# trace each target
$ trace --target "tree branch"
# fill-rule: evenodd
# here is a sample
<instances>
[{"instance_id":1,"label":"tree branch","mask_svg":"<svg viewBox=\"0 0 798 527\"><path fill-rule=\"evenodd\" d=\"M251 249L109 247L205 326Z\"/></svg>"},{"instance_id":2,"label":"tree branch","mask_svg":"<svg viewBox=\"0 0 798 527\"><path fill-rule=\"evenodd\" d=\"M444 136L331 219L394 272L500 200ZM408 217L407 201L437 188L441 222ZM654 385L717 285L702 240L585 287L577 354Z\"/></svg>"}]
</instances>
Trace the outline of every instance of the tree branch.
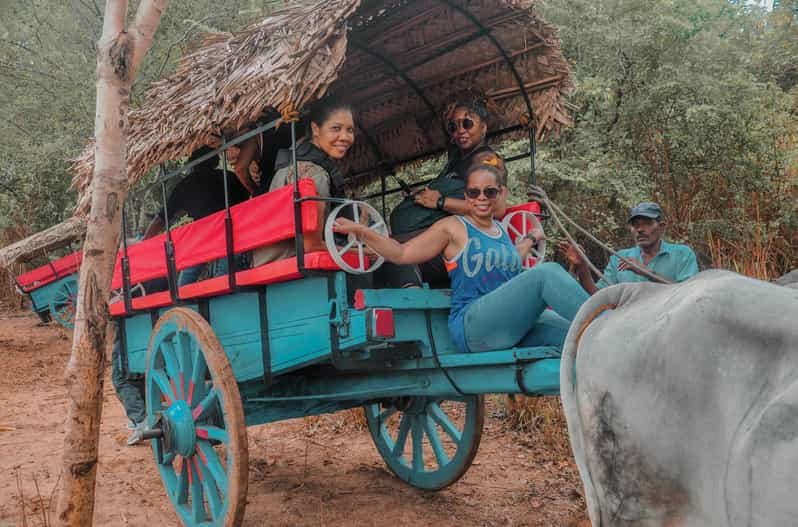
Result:
<instances>
[{"instance_id":1,"label":"tree branch","mask_svg":"<svg viewBox=\"0 0 798 527\"><path fill-rule=\"evenodd\" d=\"M163 12L169 0L142 0L136 15L135 21L130 30L134 43L129 66L129 74L131 78L134 78L143 58L149 50Z\"/></svg>"}]
</instances>

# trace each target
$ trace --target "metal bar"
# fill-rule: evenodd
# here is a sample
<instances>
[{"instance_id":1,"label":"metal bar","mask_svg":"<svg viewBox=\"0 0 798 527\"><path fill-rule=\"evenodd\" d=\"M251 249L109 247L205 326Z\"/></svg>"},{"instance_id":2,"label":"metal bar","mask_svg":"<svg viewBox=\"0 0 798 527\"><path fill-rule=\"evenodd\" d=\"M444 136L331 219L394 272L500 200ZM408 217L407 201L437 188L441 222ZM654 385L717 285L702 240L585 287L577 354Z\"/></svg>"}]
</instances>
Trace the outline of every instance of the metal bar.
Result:
<instances>
[{"instance_id":1,"label":"metal bar","mask_svg":"<svg viewBox=\"0 0 798 527\"><path fill-rule=\"evenodd\" d=\"M530 122L531 124L529 131L529 137L530 149L527 155L529 155L531 164L530 181L532 187L536 186L536 167L535 160L537 148L536 139L536 127L534 123L534 118L532 118Z\"/></svg>"},{"instance_id":2,"label":"metal bar","mask_svg":"<svg viewBox=\"0 0 798 527\"><path fill-rule=\"evenodd\" d=\"M529 157L531 154L530 150L526 152L505 158L504 157L504 162L506 163L515 161Z\"/></svg>"},{"instance_id":3,"label":"metal bar","mask_svg":"<svg viewBox=\"0 0 798 527\"><path fill-rule=\"evenodd\" d=\"M396 166L426 158L440 153L445 151L446 147L442 149L430 150L410 157L390 162L383 163L381 164L386 164L392 168ZM523 125L515 125L486 134L486 140L498 136L527 128ZM356 179L363 175L368 174L377 169L377 166L363 171L352 173L350 177Z\"/></svg>"},{"instance_id":4,"label":"metal bar","mask_svg":"<svg viewBox=\"0 0 798 527\"><path fill-rule=\"evenodd\" d=\"M59 278L58 272L56 268L54 266L52 262L48 258L48 265L53 273L56 280L60 279Z\"/></svg>"},{"instance_id":5,"label":"metal bar","mask_svg":"<svg viewBox=\"0 0 798 527\"><path fill-rule=\"evenodd\" d=\"M183 174L187 174L191 169L214 156L218 155L222 153L231 146L235 146L249 139L258 135L264 131L276 128L282 122L282 118L278 118L269 122L243 134L202 156L168 173L162 172L159 178L152 183L138 190L128 194L133 195L138 195L147 191L159 184L163 182Z\"/></svg>"},{"instance_id":6,"label":"metal bar","mask_svg":"<svg viewBox=\"0 0 798 527\"><path fill-rule=\"evenodd\" d=\"M524 83L522 78L507 52L494 36L489 31L485 34L491 41L502 56L510 69L518 85L528 111L531 127L534 130L535 115L530 98L524 87ZM469 20L477 27L484 30L487 29L467 8L457 5L450 0L439 0L459 12ZM531 178L534 183L535 178L535 172L534 158L533 156ZM531 145L530 149L534 155L535 149L534 143L535 139L533 134L531 141Z\"/></svg>"},{"instance_id":7,"label":"metal bar","mask_svg":"<svg viewBox=\"0 0 798 527\"><path fill-rule=\"evenodd\" d=\"M165 256L167 267L167 277L170 296L173 302L179 302L177 280L177 272L175 262L174 245L171 236L171 227L169 219L168 206L165 183L166 178L161 177L161 187L166 235L164 243ZM159 166L162 177L165 171L163 163Z\"/></svg>"},{"instance_id":8,"label":"metal bar","mask_svg":"<svg viewBox=\"0 0 798 527\"><path fill-rule=\"evenodd\" d=\"M280 402L314 400L340 400L355 399L363 397L370 399L380 398L387 395L406 390L413 390L423 387L423 383L419 382L417 383L389 386L376 390L371 389L359 390L338 393L321 394L300 396L270 397L254 397L246 398L245 403L258 402L278 403Z\"/></svg>"},{"instance_id":9,"label":"metal bar","mask_svg":"<svg viewBox=\"0 0 798 527\"><path fill-rule=\"evenodd\" d=\"M223 169L222 173L225 205L225 230L226 256L228 272L228 284L231 290L235 291L236 287L235 253L234 246L234 235L232 218L230 210L229 193L227 178L227 171L228 167L227 158L227 149L222 150L223 164ZM226 138L222 134L222 148L226 146Z\"/></svg>"},{"instance_id":10,"label":"metal bar","mask_svg":"<svg viewBox=\"0 0 798 527\"><path fill-rule=\"evenodd\" d=\"M435 116L437 112L434 106L418 85L403 71L394 64L386 57L379 53L371 49L354 39L350 37L349 41L353 47L366 54L371 56L381 62L404 81L418 96L426 105L431 116Z\"/></svg>"},{"instance_id":11,"label":"metal bar","mask_svg":"<svg viewBox=\"0 0 798 527\"><path fill-rule=\"evenodd\" d=\"M262 287L258 289L258 297L260 328L262 362L263 366L263 382L266 387L271 386L273 380L272 371L272 365L270 349L270 344L268 332L269 325L268 320L268 301L267 297L268 287Z\"/></svg>"},{"instance_id":12,"label":"metal bar","mask_svg":"<svg viewBox=\"0 0 798 527\"><path fill-rule=\"evenodd\" d=\"M448 45L429 56L414 63L400 70L404 73L407 73L438 58L472 42L481 38L491 31L489 28L484 28L467 36L460 40Z\"/></svg>"},{"instance_id":13,"label":"metal bar","mask_svg":"<svg viewBox=\"0 0 798 527\"><path fill-rule=\"evenodd\" d=\"M127 236L126 207L123 201L121 214L122 220L123 256L121 262L121 266L123 285L123 300L126 313L130 313L132 309L131 287L130 280L130 270L128 253Z\"/></svg>"},{"instance_id":14,"label":"metal bar","mask_svg":"<svg viewBox=\"0 0 798 527\"><path fill-rule=\"evenodd\" d=\"M306 270L304 264L304 240L303 229L302 212L301 208L302 204L302 199L299 190L299 178L298 161L296 153L296 124L293 120L291 123L291 145L292 165L294 173L294 193L293 191L294 205L295 239L295 248L297 263L297 267L300 274L304 276Z\"/></svg>"},{"instance_id":15,"label":"metal bar","mask_svg":"<svg viewBox=\"0 0 798 527\"><path fill-rule=\"evenodd\" d=\"M387 217L386 193L386 181L385 174L381 172L380 176L381 182L381 206L382 214L383 218Z\"/></svg>"}]
</instances>

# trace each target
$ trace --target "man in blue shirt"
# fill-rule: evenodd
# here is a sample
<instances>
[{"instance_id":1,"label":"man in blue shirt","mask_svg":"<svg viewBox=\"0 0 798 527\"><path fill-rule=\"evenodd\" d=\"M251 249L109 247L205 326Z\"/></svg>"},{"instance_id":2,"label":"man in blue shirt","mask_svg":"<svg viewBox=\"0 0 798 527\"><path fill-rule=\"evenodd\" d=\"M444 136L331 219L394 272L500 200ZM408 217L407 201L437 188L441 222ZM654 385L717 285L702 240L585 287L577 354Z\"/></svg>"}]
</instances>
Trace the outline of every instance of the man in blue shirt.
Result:
<instances>
[{"instance_id":1,"label":"man in blue shirt","mask_svg":"<svg viewBox=\"0 0 798 527\"><path fill-rule=\"evenodd\" d=\"M661 238L666 225L660 205L652 202L642 202L631 209L628 224L636 243L635 247L618 251L619 255L637 264L670 281L681 282L693 276L699 272L695 253L686 245L668 243ZM579 254L575 247L569 246L566 250L566 256L569 262L575 266L578 279L587 292L591 294L606 286L627 282L642 282L650 280L633 267L613 255L604 271L605 278L595 283L586 263Z\"/></svg>"}]
</instances>

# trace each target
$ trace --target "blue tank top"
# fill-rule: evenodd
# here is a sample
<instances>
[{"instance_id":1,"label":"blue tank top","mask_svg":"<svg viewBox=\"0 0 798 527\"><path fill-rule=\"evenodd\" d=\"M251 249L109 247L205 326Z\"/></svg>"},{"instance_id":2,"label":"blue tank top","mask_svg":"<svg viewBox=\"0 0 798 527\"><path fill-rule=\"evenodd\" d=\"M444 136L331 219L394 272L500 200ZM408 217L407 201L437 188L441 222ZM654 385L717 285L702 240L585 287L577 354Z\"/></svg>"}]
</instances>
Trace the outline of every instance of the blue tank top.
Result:
<instances>
[{"instance_id":1,"label":"blue tank top","mask_svg":"<svg viewBox=\"0 0 798 527\"><path fill-rule=\"evenodd\" d=\"M499 223L494 221L499 231L499 235L490 235L480 230L464 217L457 216L466 227L468 240L462 250L451 260L445 262L451 281L452 293L451 308L448 321L450 335L461 351L468 352L465 336L464 318L470 304L480 297L494 290L520 273L522 269L521 257L506 232Z\"/></svg>"}]
</instances>

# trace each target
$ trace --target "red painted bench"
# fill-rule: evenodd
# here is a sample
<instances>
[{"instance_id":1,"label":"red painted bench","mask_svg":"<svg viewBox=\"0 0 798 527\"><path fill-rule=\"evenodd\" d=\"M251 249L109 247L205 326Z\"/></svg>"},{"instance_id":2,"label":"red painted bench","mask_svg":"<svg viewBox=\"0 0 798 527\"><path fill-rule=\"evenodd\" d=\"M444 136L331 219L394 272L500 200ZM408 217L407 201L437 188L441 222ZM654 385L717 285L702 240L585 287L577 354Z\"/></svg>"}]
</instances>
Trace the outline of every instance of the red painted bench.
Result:
<instances>
[{"instance_id":1,"label":"red painted bench","mask_svg":"<svg viewBox=\"0 0 798 527\"><path fill-rule=\"evenodd\" d=\"M293 201L293 186L289 185L231 207L233 230L234 252L238 254L295 237ZM171 231L175 252L175 266L177 271L226 257L226 245L224 221L226 211L221 211ZM166 238L165 233L128 247L130 283L134 284L168 276L164 245ZM295 256L245 270L236 273L236 283L241 286L264 285L301 278ZM181 286L177 292L180 300L215 296L231 292L227 275ZM173 304L169 290L131 299L133 310L153 309ZM305 254L305 268L317 270L340 270L326 251ZM318 229L318 208L316 202L306 201L301 204L303 233L309 233ZM318 196L312 179L304 179L299 182L301 197ZM112 289L122 288L121 260L123 255L120 250L114 271ZM122 300L109 305L111 316L121 316L127 314ZM346 259L352 258L352 264L356 265L356 255L344 255Z\"/></svg>"},{"instance_id":2,"label":"red painted bench","mask_svg":"<svg viewBox=\"0 0 798 527\"><path fill-rule=\"evenodd\" d=\"M56 260L46 265L37 268L16 277L16 280L22 290L27 293L46 285L71 274L78 272L81 264L83 255L81 250L73 253Z\"/></svg>"}]
</instances>

